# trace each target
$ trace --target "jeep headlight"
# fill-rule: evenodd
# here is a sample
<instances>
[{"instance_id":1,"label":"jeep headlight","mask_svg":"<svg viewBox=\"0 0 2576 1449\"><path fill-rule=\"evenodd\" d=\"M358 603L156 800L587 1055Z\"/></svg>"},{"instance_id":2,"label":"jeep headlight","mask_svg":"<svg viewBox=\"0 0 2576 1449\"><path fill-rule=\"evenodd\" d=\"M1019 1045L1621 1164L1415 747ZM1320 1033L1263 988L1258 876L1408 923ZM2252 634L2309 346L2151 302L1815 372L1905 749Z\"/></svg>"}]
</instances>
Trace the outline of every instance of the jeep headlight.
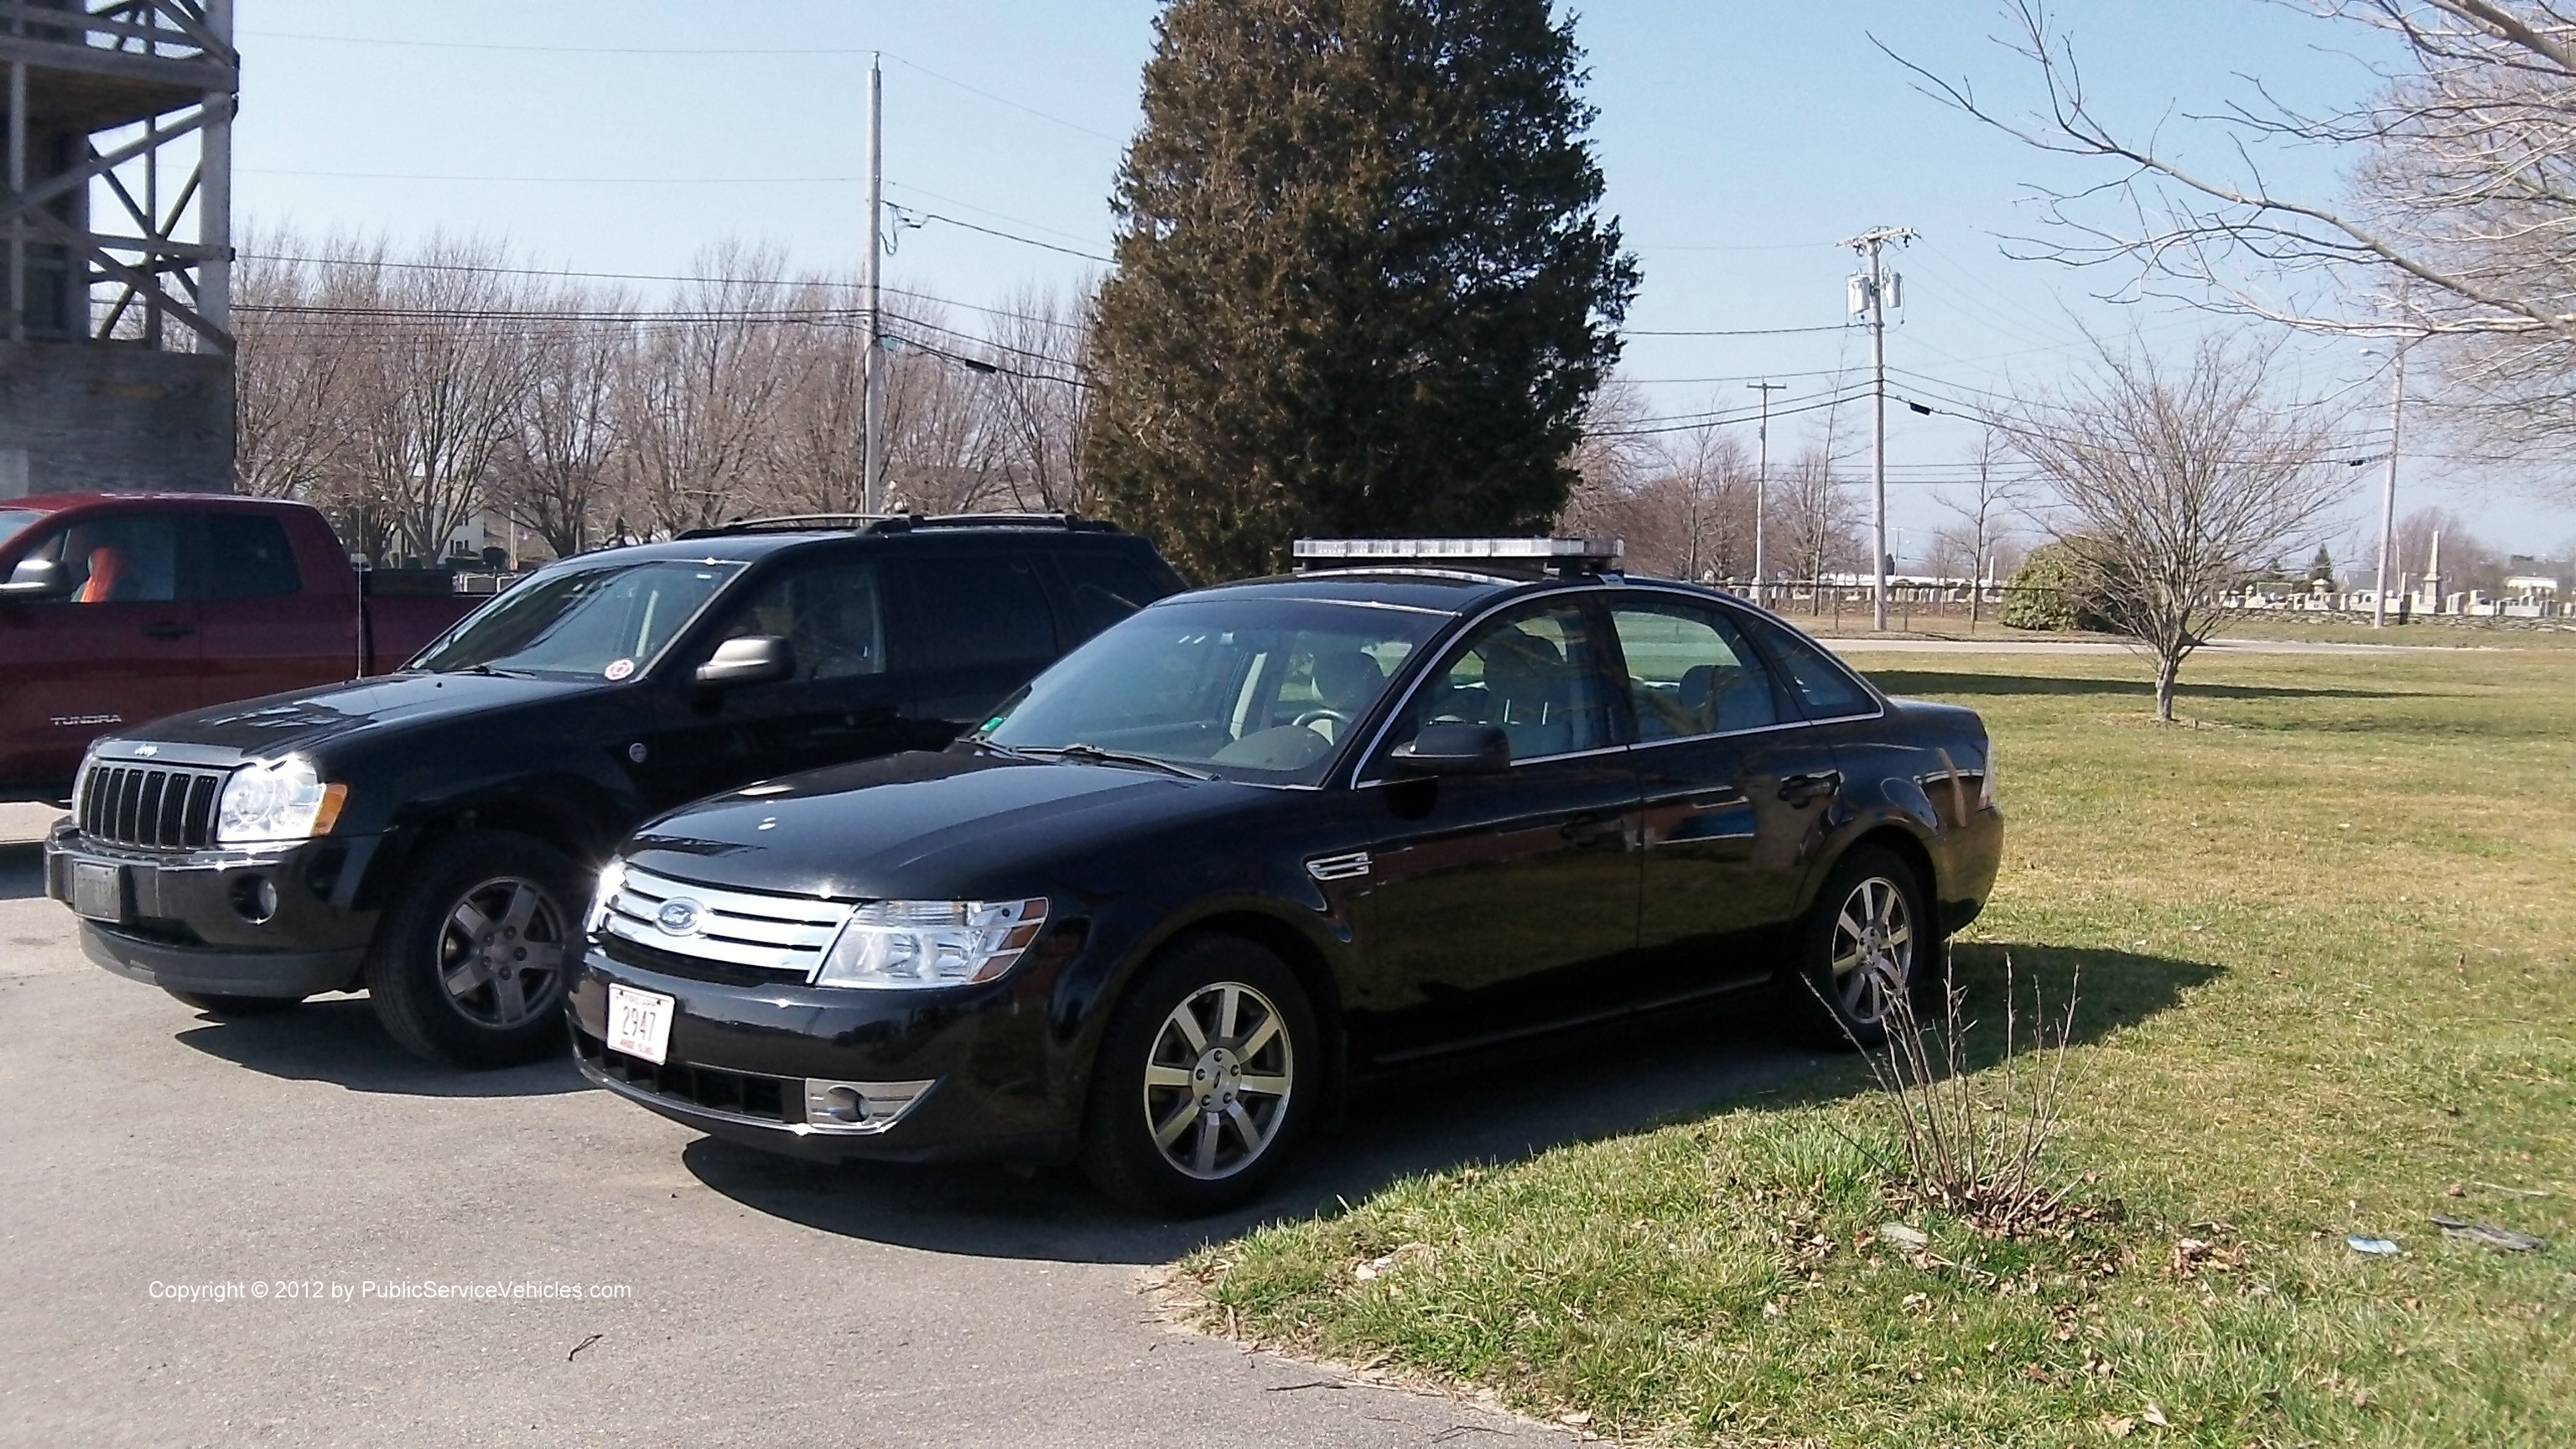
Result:
<instances>
[{"instance_id":1,"label":"jeep headlight","mask_svg":"<svg viewBox=\"0 0 2576 1449\"><path fill-rule=\"evenodd\" d=\"M327 834L335 823L347 790L344 783L324 783L314 762L301 755L289 755L273 762L253 762L235 770L224 786L218 803L216 841L222 844L292 842Z\"/></svg>"},{"instance_id":2,"label":"jeep headlight","mask_svg":"<svg viewBox=\"0 0 2576 1449\"><path fill-rule=\"evenodd\" d=\"M1044 897L1013 901L880 901L857 906L839 932L812 980L814 985L877 988L918 988L951 986L992 980L1010 969L1042 930L1048 907Z\"/></svg>"}]
</instances>

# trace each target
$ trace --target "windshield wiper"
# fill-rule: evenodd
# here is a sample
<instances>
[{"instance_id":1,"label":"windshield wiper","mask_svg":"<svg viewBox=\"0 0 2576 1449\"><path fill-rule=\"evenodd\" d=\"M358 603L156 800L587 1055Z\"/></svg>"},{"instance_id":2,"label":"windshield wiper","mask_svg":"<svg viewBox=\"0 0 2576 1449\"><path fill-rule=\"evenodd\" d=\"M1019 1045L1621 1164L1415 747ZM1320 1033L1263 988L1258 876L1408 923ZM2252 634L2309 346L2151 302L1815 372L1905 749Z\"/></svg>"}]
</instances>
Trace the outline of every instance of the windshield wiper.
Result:
<instances>
[{"instance_id":1,"label":"windshield wiper","mask_svg":"<svg viewBox=\"0 0 2576 1449\"><path fill-rule=\"evenodd\" d=\"M1046 747L1024 746L1017 748L1017 753L1106 764L1126 764L1154 769L1185 778L1210 782L1218 777L1213 774L1153 756L1106 749L1089 743L1077 742L1060 746Z\"/></svg>"},{"instance_id":2,"label":"windshield wiper","mask_svg":"<svg viewBox=\"0 0 2576 1449\"><path fill-rule=\"evenodd\" d=\"M459 668L439 672L451 672L472 674L490 677L535 678L533 671L497 668L487 663L477 663Z\"/></svg>"}]
</instances>

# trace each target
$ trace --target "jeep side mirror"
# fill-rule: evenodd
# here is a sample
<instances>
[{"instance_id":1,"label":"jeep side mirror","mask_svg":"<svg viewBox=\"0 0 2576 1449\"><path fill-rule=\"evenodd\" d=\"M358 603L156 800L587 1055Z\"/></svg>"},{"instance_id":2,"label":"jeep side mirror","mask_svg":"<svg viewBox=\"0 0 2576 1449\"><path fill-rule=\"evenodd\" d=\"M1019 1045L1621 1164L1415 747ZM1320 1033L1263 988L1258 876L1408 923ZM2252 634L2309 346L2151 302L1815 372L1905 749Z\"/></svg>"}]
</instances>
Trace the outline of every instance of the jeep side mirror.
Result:
<instances>
[{"instance_id":1,"label":"jeep side mirror","mask_svg":"<svg viewBox=\"0 0 2576 1449\"><path fill-rule=\"evenodd\" d=\"M0 601L38 600L62 597L71 591L69 575L60 562L48 559L28 558L17 563L7 581L0 584Z\"/></svg>"},{"instance_id":2,"label":"jeep side mirror","mask_svg":"<svg viewBox=\"0 0 2576 1449\"><path fill-rule=\"evenodd\" d=\"M757 635L728 639L719 644L711 657L696 669L694 677L697 686L712 688L765 683L788 679L794 672L793 654L788 639L777 635Z\"/></svg>"},{"instance_id":3,"label":"jeep side mirror","mask_svg":"<svg viewBox=\"0 0 2576 1449\"><path fill-rule=\"evenodd\" d=\"M1390 750L1389 759L1396 769L1415 774L1450 775L1495 773L1507 769L1512 761L1508 733L1498 725L1453 723L1424 725L1415 738Z\"/></svg>"}]
</instances>

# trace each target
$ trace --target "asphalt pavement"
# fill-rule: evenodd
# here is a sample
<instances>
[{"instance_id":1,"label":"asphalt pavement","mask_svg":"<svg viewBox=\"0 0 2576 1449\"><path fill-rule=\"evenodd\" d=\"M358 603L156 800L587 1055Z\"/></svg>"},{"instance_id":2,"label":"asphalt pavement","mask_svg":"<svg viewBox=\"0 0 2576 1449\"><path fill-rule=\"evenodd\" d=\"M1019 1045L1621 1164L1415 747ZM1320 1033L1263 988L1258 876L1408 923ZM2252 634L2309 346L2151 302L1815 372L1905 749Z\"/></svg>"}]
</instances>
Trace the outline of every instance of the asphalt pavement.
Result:
<instances>
[{"instance_id":1,"label":"asphalt pavement","mask_svg":"<svg viewBox=\"0 0 2576 1449\"><path fill-rule=\"evenodd\" d=\"M1443 1396L1388 1390L1167 1325L1148 1289L1161 1265L1269 1217L1313 1213L1404 1175L1639 1127L1798 1076L1813 1064L1750 1026L1722 1022L1465 1078L1363 1104L1253 1211L1190 1224L1141 1220L1100 1200L1070 1171L1021 1178L988 1168L815 1167L717 1143L590 1088L565 1061L482 1075L435 1070L398 1053L359 997L324 997L280 1017L220 1023L84 961L66 910L42 897L33 838L52 811L0 806L0 855L0 1098L17 1104L0 1136L0 1445L234 1445L678 1443L696 1445L1537 1445L1575 1442L1567 1433Z\"/></svg>"}]
</instances>

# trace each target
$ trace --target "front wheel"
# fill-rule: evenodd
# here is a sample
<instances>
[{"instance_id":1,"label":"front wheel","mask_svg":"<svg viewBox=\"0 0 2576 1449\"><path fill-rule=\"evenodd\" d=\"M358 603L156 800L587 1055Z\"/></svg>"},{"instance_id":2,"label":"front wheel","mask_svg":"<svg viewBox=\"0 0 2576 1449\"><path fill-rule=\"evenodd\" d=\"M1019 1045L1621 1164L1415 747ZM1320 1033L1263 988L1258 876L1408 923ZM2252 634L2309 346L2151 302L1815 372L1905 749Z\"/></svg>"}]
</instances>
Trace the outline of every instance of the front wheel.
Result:
<instances>
[{"instance_id":1,"label":"front wheel","mask_svg":"<svg viewBox=\"0 0 2576 1449\"><path fill-rule=\"evenodd\" d=\"M1311 1006L1293 973L1269 950L1239 938L1209 935L1178 942L1141 973L1112 1018L1096 1061L1082 1145L1082 1167L1096 1187L1129 1206L1187 1216L1221 1211L1250 1199L1275 1175L1302 1136L1322 1089L1323 1054Z\"/></svg>"},{"instance_id":2,"label":"front wheel","mask_svg":"<svg viewBox=\"0 0 2576 1449\"><path fill-rule=\"evenodd\" d=\"M1938 954L1922 886L1912 866L1891 851L1866 845L1845 857L1830 875L1798 932L1798 953L1793 970L1785 971L1776 986L1783 1014L1799 1036L1816 1046L1873 1049L1885 1043L1892 1015L1898 1012Z\"/></svg>"},{"instance_id":3,"label":"front wheel","mask_svg":"<svg viewBox=\"0 0 2576 1449\"><path fill-rule=\"evenodd\" d=\"M534 1061L560 1047L566 976L576 963L582 896L579 871L559 851L531 837L505 832L466 832L436 844L417 863L385 919L367 961L366 980L375 1011L396 1042L420 1057L462 1067L498 1067Z\"/></svg>"}]
</instances>

